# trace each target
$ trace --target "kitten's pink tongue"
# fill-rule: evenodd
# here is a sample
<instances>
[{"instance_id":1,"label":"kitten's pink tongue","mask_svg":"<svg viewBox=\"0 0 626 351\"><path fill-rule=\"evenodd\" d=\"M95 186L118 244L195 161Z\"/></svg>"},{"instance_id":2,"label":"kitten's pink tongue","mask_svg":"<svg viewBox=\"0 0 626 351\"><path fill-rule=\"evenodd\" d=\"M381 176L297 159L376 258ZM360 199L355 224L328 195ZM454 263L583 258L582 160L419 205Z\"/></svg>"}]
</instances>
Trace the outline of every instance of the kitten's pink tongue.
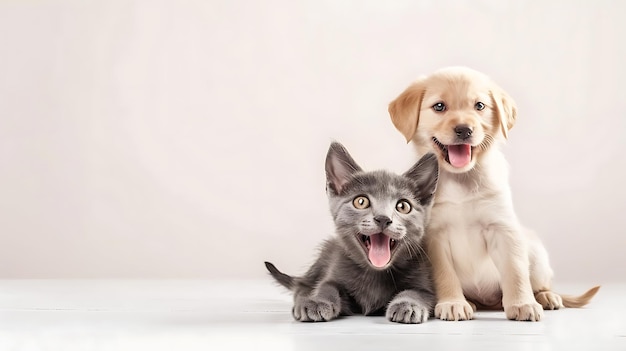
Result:
<instances>
[{"instance_id":1,"label":"kitten's pink tongue","mask_svg":"<svg viewBox=\"0 0 626 351\"><path fill-rule=\"evenodd\" d=\"M450 164L455 167L460 168L465 166L469 164L471 160L471 146L468 144L462 144L458 145L448 145L448 153Z\"/></svg>"},{"instance_id":2,"label":"kitten's pink tongue","mask_svg":"<svg viewBox=\"0 0 626 351\"><path fill-rule=\"evenodd\" d=\"M370 246L368 256L370 261L374 266L379 267L384 267L390 260L391 253L390 252L390 240L388 236L381 233L379 234L370 235Z\"/></svg>"}]
</instances>

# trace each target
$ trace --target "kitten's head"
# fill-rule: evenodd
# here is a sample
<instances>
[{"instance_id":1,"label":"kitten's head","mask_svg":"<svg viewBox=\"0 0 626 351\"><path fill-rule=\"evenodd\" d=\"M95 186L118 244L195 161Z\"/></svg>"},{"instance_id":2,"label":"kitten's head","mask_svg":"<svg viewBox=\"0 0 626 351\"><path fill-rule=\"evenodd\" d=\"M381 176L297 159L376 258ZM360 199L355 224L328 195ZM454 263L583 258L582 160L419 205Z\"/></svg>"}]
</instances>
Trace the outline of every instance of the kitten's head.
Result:
<instances>
[{"instance_id":1,"label":"kitten's head","mask_svg":"<svg viewBox=\"0 0 626 351\"><path fill-rule=\"evenodd\" d=\"M383 170L366 172L360 168L341 144L334 142L329 148L326 160L327 191L331 211L340 241L350 256L354 261L379 270L388 268L412 256L419 255L422 250L421 243L426 223L429 217L438 178L438 164L435 155L431 153L424 156L411 168L401 176Z\"/></svg>"}]
</instances>

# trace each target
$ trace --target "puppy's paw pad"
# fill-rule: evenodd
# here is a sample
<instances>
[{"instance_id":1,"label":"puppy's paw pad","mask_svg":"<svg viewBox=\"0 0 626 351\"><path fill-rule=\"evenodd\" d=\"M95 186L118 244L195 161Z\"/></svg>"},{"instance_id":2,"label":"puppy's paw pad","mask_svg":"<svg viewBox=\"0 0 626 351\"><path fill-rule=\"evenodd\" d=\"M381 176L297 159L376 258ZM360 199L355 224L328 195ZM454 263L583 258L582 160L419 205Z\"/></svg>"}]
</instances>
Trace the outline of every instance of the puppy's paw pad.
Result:
<instances>
[{"instance_id":1,"label":"puppy's paw pad","mask_svg":"<svg viewBox=\"0 0 626 351\"><path fill-rule=\"evenodd\" d=\"M507 318L511 320L524 321L540 321L543 316L543 308L539 303L533 302L526 304L513 304L509 306L505 306L505 313Z\"/></svg>"},{"instance_id":2,"label":"puppy's paw pad","mask_svg":"<svg viewBox=\"0 0 626 351\"><path fill-rule=\"evenodd\" d=\"M443 320L454 321L465 320L469 320L473 318L473 308L467 301L463 300L461 301L451 301L441 302L436 305L435 310L435 317Z\"/></svg>"},{"instance_id":3,"label":"puppy's paw pad","mask_svg":"<svg viewBox=\"0 0 626 351\"><path fill-rule=\"evenodd\" d=\"M294 306L292 313L295 320L306 322L317 322L328 321L337 317L340 312L339 306L336 305L328 301L309 299L300 302Z\"/></svg>"},{"instance_id":4,"label":"puppy's paw pad","mask_svg":"<svg viewBox=\"0 0 626 351\"><path fill-rule=\"evenodd\" d=\"M535 297L538 303L541 304L544 310L554 310L559 309L564 307L561 296L550 291L544 291L536 293Z\"/></svg>"},{"instance_id":5,"label":"puppy's paw pad","mask_svg":"<svg viewBox=\"0 0 626 351\"><path fill-rule=\"evenodd\" d=\"M421 304L416 301L402 301L394 302L392 301L388 307L386 313L386 317L389 321L408 324L417 324L426 322L429 317L429 311L428 307Z\"/></svg>"}]
</instances>

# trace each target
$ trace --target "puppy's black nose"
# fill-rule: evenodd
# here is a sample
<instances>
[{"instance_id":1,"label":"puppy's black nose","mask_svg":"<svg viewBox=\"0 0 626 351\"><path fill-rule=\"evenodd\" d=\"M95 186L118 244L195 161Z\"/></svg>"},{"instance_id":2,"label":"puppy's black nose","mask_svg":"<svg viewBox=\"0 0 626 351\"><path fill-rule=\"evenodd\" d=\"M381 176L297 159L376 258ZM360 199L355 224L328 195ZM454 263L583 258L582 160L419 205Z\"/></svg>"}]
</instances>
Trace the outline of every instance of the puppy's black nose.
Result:
<instances>
[{"instance_id":1,"label":"puppy's black nose","mask_svg":"<svg viewBox=\"0 0 626 351\"><path fill-rule=\"evenodd\" d=\"M472 130L469 126L465 125L459 125L454 128L454 130L456 134L460 139L465 140L469 138L472 134Z\"/></svg>"},{"instance_id":2,"label":"puppy's black nose","mask_svg":"<svg viewBox=\"0 0 626 351\"><path fill-rule=\"evenodd\" d=\"M389 226L392 222L392 220L388 217L383 215L379 215L374 217L374 221L378 224L381 229L382 230L383 230Z\"/></svg>"}]
</instances>

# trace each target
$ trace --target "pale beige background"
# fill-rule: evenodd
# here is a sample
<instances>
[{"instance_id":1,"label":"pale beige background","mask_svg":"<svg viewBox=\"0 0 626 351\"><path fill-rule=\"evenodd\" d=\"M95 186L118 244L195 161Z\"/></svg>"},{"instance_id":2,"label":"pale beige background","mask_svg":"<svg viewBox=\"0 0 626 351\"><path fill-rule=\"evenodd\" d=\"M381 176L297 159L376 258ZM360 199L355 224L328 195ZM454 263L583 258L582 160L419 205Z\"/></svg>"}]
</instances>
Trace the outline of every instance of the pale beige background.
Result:
<instances>
[{"instance_id":1,"label":"pale beige background","mask_svg":"<svg viewBox=\"0 0 626 351\"><path fill-rule=\"evenodd\" d=\"M111 277L168 278L265 278L263 260L271 260L289 273L301 273L314 257L316 246L333 232L324 192L323 160L330 140L341 140L363 167L402 171L413 163L413 151L393 128L386 111L387 104L416 77L447 65L467 65L491 75L518 102L519 118L505 150L512 169L511 181L516 208L524 224L538 230L549 250L558 281L623 281L626 242L624 238L626 125L626 2L620 1L289 1L2 1L0 9L0 278L88 278Z\"/></svg>"}]
</instances>

